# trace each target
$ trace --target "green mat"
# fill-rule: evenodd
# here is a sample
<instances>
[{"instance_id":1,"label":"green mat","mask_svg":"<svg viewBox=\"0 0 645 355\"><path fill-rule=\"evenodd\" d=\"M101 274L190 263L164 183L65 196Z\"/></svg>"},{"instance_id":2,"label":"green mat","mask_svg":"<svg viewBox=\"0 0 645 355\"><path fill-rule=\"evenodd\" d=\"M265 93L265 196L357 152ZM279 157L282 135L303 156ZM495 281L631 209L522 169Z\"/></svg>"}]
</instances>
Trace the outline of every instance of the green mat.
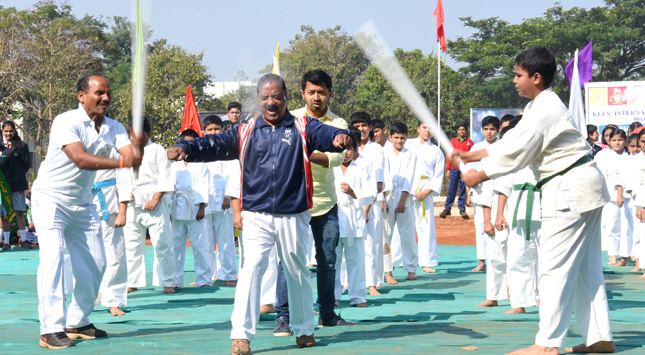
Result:
<instances>
[{"instance_id":1,"label":"green mat","mask_svg":"<svg viewBox=\"0 0 645 355\"><path fill-rule=\"evenodd\" d=\"M523 315L506 315L500 314L509 309L509 303L505 301L495 308L475 308L485 297L485 274L470 272L476 263L474 246L439 245L440 265L436 274L425 274L418 270L419 280L405 281L405 273L399 268L393 272L401 283L381 289L382 296L368 297L369 308L352 308L345 294L338 310L346 320L357 322L358 326L315 329L317 345L312 348L296 349L294 337L272 337L274 315L263 315L256 336L251 345L254 354L434 354L445 353L468 354L502 354L533 343L538 321L538 308L530 308ZM235 289L216 283L214 288L196 288L187 286L174 295L163 295L160 289L146 288L129 295L127 315L113 318L105 307L97 307L91 317L92 322L109 333L109 339L78 341L76 347L60 350L55 354L230 354L230 321ZM38 263L38 250L17 249L0 253L0 299L3 305L0 320L0 354L26 354L51 352L38 346L39 326L37 310L36 271ZM628 271L634 267L632 262L626 268L604 267L617 352L627 354L644 354L645 330L642 326L645 315L644 283L636 274ZM187 250L185 284L194 281L192 252ZM566 341L567 347L581 343L574 319ZM148 247L146 260L149 272L152 267L152 247ZM460 350L466 346L476 346L478 350ZM311 281L315 288L315 272Z\"/></svg>"}]
</instances>

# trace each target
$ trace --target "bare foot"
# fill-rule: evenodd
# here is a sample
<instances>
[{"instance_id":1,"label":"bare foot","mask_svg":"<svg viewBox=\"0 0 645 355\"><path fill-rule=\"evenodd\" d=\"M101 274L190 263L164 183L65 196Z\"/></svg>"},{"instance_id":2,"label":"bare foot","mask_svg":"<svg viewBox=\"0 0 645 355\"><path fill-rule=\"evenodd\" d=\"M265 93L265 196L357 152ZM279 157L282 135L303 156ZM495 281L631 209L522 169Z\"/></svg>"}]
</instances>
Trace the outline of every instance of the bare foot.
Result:
<instances>
[{"instance_id":1,"label":"bare foot","mask_svg":"<svg viewBox=\"0 0 645 355\"><path fill-rule=\"evenodd\" d=\"M615 256L610 256L607 265L616 265L617 259L617 257Z\"/></svg>"},{"instance_id":2,"label":"bare foot","mask_svg":"<svg viewBox=\"0 0 645 355\"><path fill-rule=\"evenodd\" d=\"M423 267L422 270L423 272L428 273L436 273L436 270L430 267Z\"/></svg>"},{"instance_id":3,"label":"bare foot","mask_svg":"<svg viewBox=\"0 0 645 355\"><path fill-rule=\"evenodd\" d=\"M131 287L127 288L127 293L129 293L133 292L138 291L138 288L134 287Z\"/></svg>"},{"instance_id":4,"label":"bare foot","mask_svg":"<svg viewBox=\"0 0 645 355\"><path fill-rule=\"evenodd\" d=\"M494 300L488 300L488 299L476 306L477 307L494 307L498 306L498 301Z\"/></svg>"},{"instance_id":5,"label":"bare foot","mask_svg":"<svg viewBox=\"0 0 645 355\"><path fill-rule=\"evenodd\" d=\"M417 275L413 272L408 272L408 277L407 275L406 280L416 280L418 279Z\"/></svg>"},{"instance_id":6,"label":"bare foot","mask_svg":"<svg viewBox=\"0 0 645 355\"><path fill-rule=\"evenodd\" d=\"M263 314L269 314L276 313L274 306L272 304L268 304L266 305L261 305L260 309L260 313Z\"/></svg>"},{"instance_id":7,"label":"bare foot","mask_svg":"<svg viewBox=\"0 0 645 355\"><path fill-rule=\"evenodd\" d=\"M100 303L102 299L102 293L99 293L97 298L97 302Z\"/></svg>"},{"instance_id":8,"label":"bare foot","mask_svg":"<svg viewBox=\"0 0 645 355\"><path fill-rule=\"evenodd\" d=\"M196 286L196 282L192 282L188 284L190 285L188 286Z\"/></svg>"},{"instance_id":9,"label":"bare foot","mask_svg":"<svg viewBox=\"0 0 645 355\"><path fill-rule=\"evenodd\" d=\"M613 341L600 341L589 346L584 345L586 344L581 344L573 347L569 347L565 348L565 352L570 353L611 353L615 351L615 345Z\"/></svg>"},{"instance_id":10,"label":"bare foot","mask_svg":"<svg viewBox=\"0 0 645 355\"><path fill-rule=\"evenodd\" d=\"M310 267L308 268L317 268L317 264L312 264L308 266Z\"/></svg>"},{"instance_id":11,"label":"bare foot","mask_svg":"<svg viewBox=\"0 0 645 355\"><path fill-rule=\"evenodd\" d=\"M237 285L237 281L225 281L225 286L230 287L235 287Z\"/></svg>"},{"instance_id":12,"label":"bare foot","mask_svg":"<svg viewBox=\"0 0 645 355\"><path fill-rule=\"evenodd\" d=\"M398 284L398 281L395 280L392 274L392 272L386 272L386 282L389 284Z\"/></svg>"},{"instance_id":13,"label":"bare foot","mask_svg":"<svg viewBox=\"0 0 645 355\"><path fill-rule=\"evenodd\" d=\"M200 286L200 287L204 288L205 287L209 288L213 286L210 284L205 284Z\"/></svg>"},{"instance_id":14,"label":"bare foot","mask_svg":"<svg viewBox=\"0 0 645 355\"><path fill-rule=\"evenodd\" d=\"M376 287L372 286L370 286L369 289L369 295L372 296L377 296L381 295L381 293L377 291Z\"/></svg>"},{"instance_id":15,"label":"bare foot","mask_svg":"<svg viewBox=\"0 0 645 355\"><path fill-rule=\"evenodd\" d=\"M536 306L539 307L540 307L540 300L537 300L536 302Z\"/></svg>"},{"instance_id":16,"label":"bare foot","mask_svg":"<svg viewBox=\"0 0 645 355\"><path fill-rule=\"evenodd\" d=\"M637 258L633 255L631 256L630 257L631 262L632 261L636 261Z\"/></svg>"},{"instance_id":17,"label":"bare foot","mask_svg":"<svg viewBox=\"0 0 645 355\"><path fill-rule=\"evenodd\" d=\"M526 313L526 311L524 307L516 307L518 308L513 308L508 311L502 313L505 314L522 314Z\"/></svg>"},{"instance_id":18,"label":"bare foot","mask_svg":"<svg viewBox=\"0 0 645 355\"><path fill-rule=\"evenodd\" d=\"M614 265L617 267L625 266L626 264L626 258L622 257L621 256L620 261L619 261Z\"/></svg>"},{"instance_id":19,"label":"bare foot","mask_svg":"<svg viewBox=\"0 0 645 355\"><path fill-rule=\"evenodd\" d=\"M125 312L118 307L110 307L110 313L114 316L121 316L125 315Z\"/></svg>"},{"instance_id":20,"label":"bare foot","mask_svg":"<svg viewBox=\"0 0 645 355\"><path fill-rule=\"evenodd\" d=\"M361 303L352 305L354 307L362 308L366 308L368 307L367 303Z\"/></svg>"},{"instance_id":21,"label":"bare foot","mask_svg":"<svg viewBox=\"0 0 645 355\"><path fill-rule=\"evenodd\" d=\"M484 260L479 260L479 262L478 266L473 269L471 270L475 272L485 271L486 267L485 262Z\"/></svg>"},{"instance_id":22,"label":"bare foot","mask_svg":"<svg viewBox=\"0 0 645 355\"><path fill-rule=\"evenodd\" d=\"M645 279L645 271L644 274L640 276L639 275L639 279Z\"/></svg>"},{"instance_id":23,"label":"bare foot","mask_svg":"<svg viewBox=\"0 0 645 355\"><path fill-rule=\"evenodd\" d=\"M175 294L176 292L175 288L173 287L164 287L163 293L166 294Z\"/></svg>"},{"instance_id":24,"label":"bare foot","mask_svg":"<svg viewBox=\"0 0 645 355\"><path fill-rule=\"evenodd\" d=\"M558 348L552 347L545 347L537 345L534 345L521 349L520 349L506 355L558 355L559 353Z\"/></svg>"}]
</instances>

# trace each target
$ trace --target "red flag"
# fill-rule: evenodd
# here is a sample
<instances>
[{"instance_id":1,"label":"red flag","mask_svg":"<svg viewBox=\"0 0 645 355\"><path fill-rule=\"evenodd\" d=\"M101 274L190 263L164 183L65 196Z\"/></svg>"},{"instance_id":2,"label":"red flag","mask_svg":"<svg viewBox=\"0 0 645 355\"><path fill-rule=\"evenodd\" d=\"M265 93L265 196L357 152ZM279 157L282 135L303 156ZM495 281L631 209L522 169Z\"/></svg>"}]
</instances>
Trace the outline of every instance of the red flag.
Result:
<instances>
[{"instance_id":1,"label":"red flag","mask_svg":"<svg viewBox=\"0 0 645 355\"><path fill-rule=\"evenodd\" d=\"M444 13L442 0L438 0L437 6L433 14L437 19L437 40L440 44L443 51L445 52L447 48L443 25L444 23Z\"/></svg>"},{"instance_id":2,"label":"red flag","mask_svg":"<svg viewBox=\"0 0 645 355\"><path fill-rule=\"evenodd\" d=\"M185 103L184 111L184 115L181 127L181 132L187 129L191 129L197 132L200 137L203 136L201 123L196 106L193 94L190 85L187 88Z\"/></svg>"}]
</instances>

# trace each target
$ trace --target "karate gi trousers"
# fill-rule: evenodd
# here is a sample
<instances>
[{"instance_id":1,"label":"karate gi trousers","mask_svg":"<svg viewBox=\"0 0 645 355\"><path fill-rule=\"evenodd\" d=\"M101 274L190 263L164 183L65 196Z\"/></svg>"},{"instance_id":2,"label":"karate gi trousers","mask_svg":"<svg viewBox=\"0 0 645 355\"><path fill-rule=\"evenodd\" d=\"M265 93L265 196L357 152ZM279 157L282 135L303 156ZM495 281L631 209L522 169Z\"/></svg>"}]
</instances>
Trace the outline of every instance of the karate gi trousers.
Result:
<instances>
[{"instance_id":1,"label":"karate gi trousers","mask_svg":"<svg viewBox=\"0 0 645 355\"><path fill-rule=\"evenodd\" d=\"M336 249L336 267L335 296L336 302L340 301L342 293L342 287L341 276L342 270L341 266L343 259L345 260L347 277L348 293L351 305L361 304L366 302L365 252L365 243L364 238L352 238L352 245L350 246L347 238L341 237L338 245Z\"/></svg>"},{"instance_id":2,"label":"karate gi trousers","mask_svg":"<svg viewBox=\"0 0 645 355\"><path fill-rule=\"evenodd\" d=\"M484 222L483 209L482 205L476 204L474 206L474 215L475 233L477 257L478 260L486 260L487 256L487 249L488 235L484 231Z\"/></svg>"},{"instance_id":3,"label":"karate gi trousers","mask_svg":"<svg viewBox=\"0 0 645 355\"><path fill-rule=\"evenodd\" d=\"M403 267L406 272L416 272L417 264L417 247L415 237L414 210L408 206L410 205L406 203L406 209L404 213L395 213L396 203L392 206L389 206L388 220L389 228L389 234L386 241L388 245L390 245L393 237L394 231L397 231L400 237L400 241ZM384 258L385 263L384 268L386 272L392 271L394 266L393 261L393 254L391 258Z\"/></svg>"},{"instance_id":4,"label":"karate gi trousers","mask_svg":"<svg viewBox=\"0 0 645 355\"><path fill-rule=\"evenodd\" d=\"M211 244L210 250L214 251L217 244L217 256L213 255L211 266L213 271L212 280L237 281L237 271L235 247L234 235L233 218L232 211L229 209L225 211L215 211L206 215L208 232L209 232L209 241Z\"/></svg>"},{"instance_id":5,"label":"karate gi trousers","mask_svg":"<svg viewBox=\"0 0 645 355\"><path fill-rule=\"evenodd\" d=\"M196 288L205 285L211 285L212 279L211 261L213 256L213 250L209 241L206 220L174 220L172 224L173 244L176 265L175 282L174 287L184 287L184 278L185 255L187 239L190 238L194 261L195 277Z\"/></svg>"},{"instance_id":6,"label":"karate gi trousers","mask_svg":"<svg viewBox=\"0 0 645 355\"><path fill-rule=\"evenodd\" d=\"M539 276L538 281L541 304L539 309L540 321L535 344L547 347L562 347L573 313L575 313L579 331L587 346L600 341L613 341L602 265L600 226L602 207L581 214L572 210L556 211L555 217L543 218L539 235L538 258Z\"/></svg>"},{"instance_id":7,"label":"karate gi trousers","mask_svg":"<svg viewBox=\"0 0 645 355\"><path fill-rule=\"evenodd\" d=\"M232 327L231 339L246 339L251 341L255 335L260 316L260 295L262 279L267 268L270 251L277 245L278 256L283 265L288 289L290 320L290 325L296 336L312 335L314 316L312 311L313 293L310 277L311 275L306 263L307 238L297 237L306 235L311 216L308 211L295 214L269 214L243 211L244 235L242 242L244 246L244 263L239 272L239 277L235 295L234 309L231 318Z\"/></svg>"},{"instance_id":8,"label":"karate gi trousers","mask_svg":"<svg viewBox=\"0 0 645 355\"><path fill-rule=\"evenodd\" d=\"M524 236L516 234L515 229L509 231L507 242L507 268L506 272L510 295L511 308L532 307L537 305L537 251L536 238L533 234L528 241ZM538 228L532 226L531 231L537 231ZM525 221L518 221L519 224Z\"/></svg>"},{"instance_id":9,"label":"karate gi trousers","mask_svg":"<svg viewBox=\"0 0 645 355\"><path fill-rule=\"evenodd\" d=\"M80 206L72 206L50 201L39 201L36 199L32 202L34 222L39 234L39 252L40 262L37 273L37 286L39 302L38 308L41 334L62 332L66 326L70 328L79 328L91 323L88 317L94 308L105 267L105 253L99 218L94 204L90 203ZM69 308L65 306L64 273L64 251L65 245L69 252L72 270L75 281Z\"/></svg>"},{"instance_id":10,"label":"karate gi trousers","mask_svg":"<svg viewBox=\"0 0 645 355\"><path fill-rule=\"evenodd\" d=\"M489 238L486 243L487 266L486 271L486 299L495 301L507 299L507 284L506 280L507 258L507 248L508 230L501 231L495 230L495 235L491 236L486 235Z\"/></svg>"},{"instance_id":11,"label":"karate gi trousers","mask_svg":"<svg viewBox=\"0 0 645 355\"><path fill-rule=\"evenodd\" d=\"M602 216L602 222L606 237L606 244L608 255L613 256L627 257L631 256L632 239L633 229L633 221L630 206L631 199L625 197L623 207L620 207L613 201L608 202L603 209Z\"/></svg>"},{"instance_id":12,"label":"karate gi trousers","mask_svg":"<svg viewBox=\"0 0 645 355\"><path fill-rule=\"evenodd\" d=\"M171 225L168 206L163 198L153 211L148 211L140 207L136 207L129 204L127 210L126 224L124 228L128 276L127 287L146 287L146 265L145 261L146 241L146 228L149 232L151 243L154 249L152 285L159 287L174 287L176 267Z\"/></svg>"},{"instance_id":13,"label":"karate gi trousers","mask_svg":"<svg viewBox=\"0 0 645 355\"><path fill-rule=\"evenodd\" d=\"M114 225L117 215L111 213L107 221L101 220L101 224L106 260L106 267L100 287L101 299L101 304L106 307L127 307L127 281L128 277L127 266L127 262L123 227L115 228Z\"/></svg>"},{"instance_id":14,"label":"karate gi trousers","mask_svg":"<svg viewBox=\"0 0 645 355\"><path fill-rule=\"evenodd\" d=\"M438 265L438 256L434 212L434 206L432 194L430 194L424 199L423 203L415 199L413 200L415 212L415 223L418 240L418 265L424 267L434 267Z\"/></svg>"},{"instance_id":15,"label":"karate gi trousers","mask_svg":"<svg viewBox=\"0 0 645 355\"><path fill-rule=\"evenodd\" d=\"M364 252L366 284L369 288L369 286L381 287L383 283L383 241L384 227L383 212L381 208L381 201L378 201L371 205L370 212L370 220L366 222L367 232L364 242Z\"/></svg>"}]
</instances>

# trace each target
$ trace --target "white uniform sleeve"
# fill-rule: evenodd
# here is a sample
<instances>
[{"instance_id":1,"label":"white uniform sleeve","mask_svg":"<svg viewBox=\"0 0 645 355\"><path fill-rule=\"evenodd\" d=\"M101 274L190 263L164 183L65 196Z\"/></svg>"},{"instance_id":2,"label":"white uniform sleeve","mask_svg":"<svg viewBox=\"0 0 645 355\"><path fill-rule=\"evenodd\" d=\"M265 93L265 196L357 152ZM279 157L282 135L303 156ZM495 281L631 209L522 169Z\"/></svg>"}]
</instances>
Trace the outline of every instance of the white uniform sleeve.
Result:
<instances>
[{"instance_id":1,"label":"white uniform sleeve","mask_svg":"<svg viewBox=\"0 0 645 355\"><path fill-rule=\"evenodd\" d=\"M118 150L125 146L130 145L131 145L128 132L125 128L120 122L116 121L115 128L115 139L116 137L115 148Z\"/></svg>"},{"instance_id":2,"label":"white uniform sleeve","mask_svg":"<svg viewBox=\"0 0 645 355\"><path fill-rule=\"evenodd\" d=\"M82 142L81 137L82 128L78 121L79 120L74 120L70 117L66 117L66 115L62 115L55 118L52 124L50 134L51 140L55 140L57 148L61 148L69 144L78 142ZM71 126L69 122L72 122Z\"/></svg>"},{"instance_id":3,"label":"white uniform sleeve","mask_svg":"<svg viewBox=\"0 0 645 355\"><path fill-rule=\"evenodd\" d=\"M504 139L489 145L486 149L488 153L488 159L480 162L479 167L492 179L507 174L515 172L527 166L537 158L541 154L544 147L545 140L543 134L532 128L527 125L518 125L504 136ZM531 150L526 148L531 146Z\"/></svg>"},{"instance_id":4,"label":"white uniform sleeve","mask_svg":"<svg viewBox=\"0 0 645 355\"><path fill-rule=\"evenodd\" d=\"M229 173L225 195L228 197L238 199L240 198L241 188L240 184L241 182L241 168L239 160L233 160L229 164L230 168L228 172Z\"/></svg>"},{"instance_id":5,"label":"white uniform sleeve","mask_svg":"<svg viewBox=\"0 0 645 355\"><path fill-rule=\"evenodd\" d=\"M154 151L154 158L152 158L157 160L156 164L158 170L157 174L156 192L174 192L174 184L175 186L174 175L171 169L171 161L167 159L166 151L161 146L157 145ZM144 153L144 160L146 159Z\"/></svg>"},{"instance_id":6,"label":"white uniform sleeve","mask_svg":"<svg viewBox=\"0 0 645 355\"><path fill-rule=\"evenodd\" d=\"M119 202L128 202L131 200L132 188L132 177L131 168L123 168L119 169L116 169L116 180L118 199Z\"/></svg>"},{"instance_id":7,"label":"white uniform sleeve","mask_svg":"<svg viewBox=\"0 0 645 355\"><path fill-rule=\"evenodd\" d=\"M199 165L197 170L196 168L194 172L196 175L193 184L193 188L195 192L195 203L203 203L208 204L209 198L209 187L210 175L207 167L205 163L191 163Z\"/></svg>"},{"instance_id":8,"label":"white uniform sleeve","mask_svg":"<svg viewBox=\"0 0 645 355\"><path fill-rule=\"evenodd\" d=\"M414 178L416 165L416 155L412 152L408 150L409 157L409 161L405 171L400 172L404 178L404 182L402 187L402 191L405 191L412 194L414 193L412 190L412 183Z\"/></svg>"},{"instance_id":9,"label":"white uniform sleeve","mask_svg":"<svg viewBox=\"0 0 645 355\"><path fill-rule=\"evenodd\" d=\"M358 170L357 172L359 175L358 179L360 182L360 186L354 190L356 197L356 202L358 208L370 205L374 202L377 194L377 190L376 181L373 176L369 170L369 164L361 165L363 164L357 166Z\"/></svg>"},{"instance_id":10,"label":"white uniform sleeve","mask_svg":"<svg viewBox=\"0 0 645 355\"><path fill-rule=\"evenodd\" d=\"M443 152L436 146L435 153L434 166L430 180L428 186L432 191L432 195L439 196L441 191L442 186L445 167L445 158Z\"/></svg>"}]
</instances>

